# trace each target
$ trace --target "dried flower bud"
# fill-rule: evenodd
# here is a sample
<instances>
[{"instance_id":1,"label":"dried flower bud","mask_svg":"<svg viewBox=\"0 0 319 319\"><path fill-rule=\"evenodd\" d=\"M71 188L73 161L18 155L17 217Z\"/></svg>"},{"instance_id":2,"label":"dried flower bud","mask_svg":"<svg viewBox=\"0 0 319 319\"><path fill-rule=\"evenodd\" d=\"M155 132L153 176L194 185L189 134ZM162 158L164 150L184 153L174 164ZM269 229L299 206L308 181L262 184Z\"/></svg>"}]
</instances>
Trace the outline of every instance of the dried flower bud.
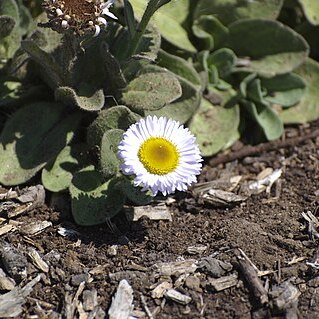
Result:
<instances>
[{"instance_id":1,"label":"dried flower bud","mask_svg":"<svg viewBox=\"0 0 319 319\"><path fill-rule=\"evenodd\" d=\"M45 24L41 24L41 26L49 27L58 32L62 33L66 30L70 30L74 33L80 35L87 33L92 33L95 37L99 34L101 29L101 25L107 26L107 22L105 18L107 16L114 19L117 19L115 15L110 12L109 9L113 4L115 0L107 0L109 1L101 0L44 0L43 7L48 17L49 21Z\"/></svg>"}]
</instances>

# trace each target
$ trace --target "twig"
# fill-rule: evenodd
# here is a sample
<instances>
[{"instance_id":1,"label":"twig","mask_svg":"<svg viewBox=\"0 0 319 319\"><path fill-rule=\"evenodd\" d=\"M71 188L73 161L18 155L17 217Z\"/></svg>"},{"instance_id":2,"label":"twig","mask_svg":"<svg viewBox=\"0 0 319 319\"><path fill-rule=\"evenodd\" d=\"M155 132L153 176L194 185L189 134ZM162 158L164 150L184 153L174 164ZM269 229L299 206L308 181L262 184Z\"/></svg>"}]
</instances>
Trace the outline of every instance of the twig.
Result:
<instances>
[{"instance_id":1,"label":"twig","mask_svg":"<svg viewBox=\"0 0 319 319\"><path fill-rule=\"evenodd\" d=\"M238 250L235 250L235 255L236 255L240 270L241 271L249 286L248 288L249 288L256 299L261 305L267 304L269 300L268 297L268 293L266 289L264 287L262 282L259 278L256 270L257 268L255 265L253 266L252 262L247 258L245 254L242 254L242 251Z\"/></svg>"},{"instance_id":2,"label":"twig","mask_svg":"<svg viewBox=\"0 0 319 319\"><path fill-rule=\"evenodd\" d=\"M216 165L229 162L249 156L265 152L273 151L279 149L297 145L309 139L313 139L319 136L319 129L317 129L312 132L301 136L291 138L284 140L278 140L259 144L255 146L248 145L235 152L232 152L227 154L223 154L211 159L209 162L209 166L216 166Z\"/></svg>"},{"instance_id":3,"label":"twig","mask_svg":"<svg viewBox=\"0 0 319 319\"><path fill-rule=\"evenodd\" d=\"M145 298L143 294L140 294L141 302L144 309L149 319L154 319L153 315L152 314L147 305Z\"/></svg>"}]
</instances>

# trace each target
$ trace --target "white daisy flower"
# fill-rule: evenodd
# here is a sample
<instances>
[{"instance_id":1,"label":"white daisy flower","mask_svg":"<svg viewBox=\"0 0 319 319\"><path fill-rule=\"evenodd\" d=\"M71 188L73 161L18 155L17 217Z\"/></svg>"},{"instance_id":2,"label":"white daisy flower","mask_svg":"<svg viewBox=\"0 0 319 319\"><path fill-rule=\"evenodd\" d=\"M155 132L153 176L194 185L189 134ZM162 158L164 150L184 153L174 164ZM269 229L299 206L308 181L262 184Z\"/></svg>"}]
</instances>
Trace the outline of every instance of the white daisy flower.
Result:
<instances>
[{"instance_id":1,"label":"white daisy flower","mask_svg":"<svg viewBox=\"0 0 319 319\"><path fill-rule=\"evenodd\" d=\"M188 129L183 127L179 122L164 117L149 116L130 126L128 130L124 133L123 138L118 147L118 156L123 162L121 169L124 174L129 175L135 175L134 185L143 187L143 191L150 190L154 197L159 191L164 195L173 193L177 190L182 191L186 191L188 186L197 181L196 176L200 173L202 165L202 160L198 146L195 142L195 138Z\"/></svg>"}]
</instances>

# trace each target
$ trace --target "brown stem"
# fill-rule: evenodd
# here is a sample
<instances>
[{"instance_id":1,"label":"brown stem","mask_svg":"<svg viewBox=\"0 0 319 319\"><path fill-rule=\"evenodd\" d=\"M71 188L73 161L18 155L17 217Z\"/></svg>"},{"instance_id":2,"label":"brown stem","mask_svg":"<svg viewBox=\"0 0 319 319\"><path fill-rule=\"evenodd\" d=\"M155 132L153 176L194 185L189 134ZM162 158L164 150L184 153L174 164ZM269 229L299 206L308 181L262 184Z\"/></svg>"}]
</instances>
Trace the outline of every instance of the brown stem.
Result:
<instances>
[{"instance_id":1,"label":"brown stem","mask_svg":"<svg viewBox=\"0 0 319 319\"><path fill-rule=\"evenodd\" d=\"M216 165L229 162L249 156L265 152L274 151L274 150L293 146L297 145L309 139L313 139L319 136L319 129L315 130L302 136L295 137L283 140L278 140L259 144L255 146L248 145L244 147L237 151L226 154L222 154L215 157L210 160L209 163L210 166L216 166Z\"/></svg>"}]
</instances>

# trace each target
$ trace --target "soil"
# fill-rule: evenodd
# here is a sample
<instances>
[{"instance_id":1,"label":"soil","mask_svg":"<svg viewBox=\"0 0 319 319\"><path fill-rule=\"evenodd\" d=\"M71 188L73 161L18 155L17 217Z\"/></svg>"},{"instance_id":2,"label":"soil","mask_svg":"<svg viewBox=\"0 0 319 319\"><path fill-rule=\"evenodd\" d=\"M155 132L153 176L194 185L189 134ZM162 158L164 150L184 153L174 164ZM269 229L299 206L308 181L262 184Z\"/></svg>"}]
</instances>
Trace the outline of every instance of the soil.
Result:
<instances>
[{"instance_id":1,"label":"soil","mask_svg":"<svg viewBox=\"0 0 319 319\"><path fill-rule=\"evenodd\" d=\"M319 318L319 270L317 221L307 222L304 216L311 214L319 216L319 137L289 147L210 167L207 162L200 177L200 182L214 181L229 176L241 176L243 182L253 179L266 168L282 169L282 174L270 190L249 196L240 203L218 207L191 192L173 195L166 203L173 221L153 220L143 217L135 222L129 221L124 212L113 218L111 222L93 227L80 227L74 224L67 210L60 210L50 207L50 196L47 194L47 204L9 219L19 226L41 221L51 221L51 225L38 234L25 234L22 227L1 236L2 267L10 278L14 276L4 259L3 245L8 245L25 258L26 273L15 276L16 286L23 287L40 273L42 277L24 300L22 312L14 318L106 318L114 295L121 280L126 279L133 289L134 302L130 318ZM151 291L163 281L179 292L192 298L186 305L172 300L166 295L155 298ZM172 273L164 274L159 271L162 262L190 261L196 267L188 266L179 273L175 271L176 264L172 264ZM319 128L319 121L307 126L290 127L286 131L285 138L298 136ZM49 267L40 269L28 256L29 248L34 248ZM215 282L234 280L229 288L219 290ZM232 192L243 196L243 188L238 187ZM235 152L244 145L237 144L231 151ZM95 301L90 304L88 300L96 294ZM74 231L66 236L62 230Z\"/></svg>"}]
</instances>

